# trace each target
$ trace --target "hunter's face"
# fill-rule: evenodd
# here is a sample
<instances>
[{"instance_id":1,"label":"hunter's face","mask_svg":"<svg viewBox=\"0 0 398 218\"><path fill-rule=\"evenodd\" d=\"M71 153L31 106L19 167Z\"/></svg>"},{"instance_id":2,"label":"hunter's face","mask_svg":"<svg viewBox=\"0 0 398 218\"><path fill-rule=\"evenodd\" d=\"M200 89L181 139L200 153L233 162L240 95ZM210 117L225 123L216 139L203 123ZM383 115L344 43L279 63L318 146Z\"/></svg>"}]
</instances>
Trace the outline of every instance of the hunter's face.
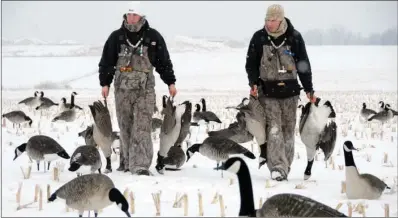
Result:
<instances>
[{"instance_id":1,"label":"hunter's face","mask_svg":"<svg viewBox=\"0 0 398 218\"><path fill-rule=\"evenodd\" d=\"M265 24L267 28L270 32L274 32L277 31L281 22L282 21L280 21L276 19L267 19L266 22L266 24Z\"/></svg>"},{"instance_id":2,"label":"hunter's face","mask_svg":"<svg viewBox=\"0 0 398 218\"><path fill-rule=\"evenodd\" d=\"M134 24L138 23L141 18L141 16L133 13L129 13L128 15L127 13L127 23L130 24Z\"/></svg>"}]
</instances>

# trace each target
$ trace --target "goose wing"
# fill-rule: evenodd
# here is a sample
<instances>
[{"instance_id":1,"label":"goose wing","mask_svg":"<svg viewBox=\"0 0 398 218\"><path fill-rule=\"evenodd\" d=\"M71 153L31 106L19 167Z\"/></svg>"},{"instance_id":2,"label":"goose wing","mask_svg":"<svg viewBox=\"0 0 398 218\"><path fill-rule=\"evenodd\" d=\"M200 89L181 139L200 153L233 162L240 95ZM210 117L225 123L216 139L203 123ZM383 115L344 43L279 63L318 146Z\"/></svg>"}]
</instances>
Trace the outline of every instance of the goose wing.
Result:
<instances>
[{"instance_id":1,"label":"goose wing","mask_svg":"<svg viewBox=\"0 0 398 218\"><path fill-rule=\"evenodd\" d=\"M95 122L96 126L99 130L104 136L111 136L112 132L112 125L109 111L107 107L100 101L96 101L96 102L89 106Z\"/></svg>"},{"instance_id":2,"label":"goose wing","mask_svg":"<svg viewBox=\"0 0 398 218\"><path fill-rule=\"evenodd\" d=\"M325 126L324 130L321 135L318 143L316 146L317 148L321 148L325 155L325 161L329 159L329 158L333 152L335 146L337 135L337 126L335 122L333 121L331 121L331 123Z\"/></svg>"},{"instance_id":3,"label":"goose wing","mask_svg":"<svg viewBox=\"0 0 398 218\"><path fill-rule=\"evenodd\" d=\"M364 173L366 174L360 174L360 177L367 181L371 186L376 188L380 190L381 191L383 191L386 187L387 186L386 183L377 177L371 174Z\"/></svg>"},{"instance_id":4,"label":"goose wing","mask_svg":"<svg viewBox=\"0 0 398 218\"><path fill-rule=\"evenodd\" d=\"M173 129L176 124L176 120L175 115L176 107L175 107L170 99L171 98L169 98L166 103L166 106L163 111L164 111L164 117L161 129L161 132L168 134Z\"/></svg>"},{"instance_id":5,"label":"goose wing","mask_svg":"<svg viewBox=\"0 0 398 218\"><path fill-rule=\"evenodd\" d=\"M302 113L300 117L299 124L299 132L301 133L305 123L308 117L310 112L311 102L309 102L304 106L304 110L303 108Z\"/></svg>"},{"instance_id":6,"label":"goose wing","mask_svg":"<svg viewBox=\"0 0 398 218\"><path fill-rule=\"evenodd\" d=\"M59 143L52 138L44 135L36 135L38 136L34 136L29 140L30 146L31 146L38 150L39 150L45 154L51 154L60 152L65 150Z\"/></svg>"}]
</instances>

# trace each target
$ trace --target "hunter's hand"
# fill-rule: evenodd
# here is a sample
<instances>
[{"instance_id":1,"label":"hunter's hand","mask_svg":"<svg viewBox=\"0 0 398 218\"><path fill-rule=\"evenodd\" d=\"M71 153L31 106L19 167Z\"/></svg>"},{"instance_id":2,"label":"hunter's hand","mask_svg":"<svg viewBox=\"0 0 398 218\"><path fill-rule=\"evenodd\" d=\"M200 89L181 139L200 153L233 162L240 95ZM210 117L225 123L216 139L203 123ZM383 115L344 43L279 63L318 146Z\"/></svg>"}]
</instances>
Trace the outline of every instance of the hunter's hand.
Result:
<instances>
[{"instance_id":1,"label":"hunter's hand","mask_svg":"<svg viewBox=\"0 0 398 218\"><path fill-rule=\"evenodd\" d=\"M256 97L257 97L258 92L257 87L257 85L253 85L250 91L250 95Z\"/></svg>"},{"instance_id":2,"label":"hunter's hand","mask_svg":"<svg viewBox=\"0 0 398 218\"><path fill-rule=\"evenodd\" d=\"M317 98L317 95L316 97L313 93L311 97L311 92L307 92L306 95L309 100L311 103L315 103Z\"/></svg>"},{"instance_id":3,"label":"hunter's hand","mask_svg":"<svg viewBox=\"0 0 398 218\"><path fill-rule=\"evenodd\" d=\"M169 87L169 92L170 96L174 97L177 93L177 89L176 89L174 84L171 84Z\"/></svg>"},{"instance_id":4,"label":"hunter's hand","mask_svg":"<svg viewBox=\"0 0 398 218\"><path fill-rule=\"evenodd\" d=\"M108 97L109 93L109 86L103 86L102 89L102 96L106 99Z\"/></svg>"}]
</instances>

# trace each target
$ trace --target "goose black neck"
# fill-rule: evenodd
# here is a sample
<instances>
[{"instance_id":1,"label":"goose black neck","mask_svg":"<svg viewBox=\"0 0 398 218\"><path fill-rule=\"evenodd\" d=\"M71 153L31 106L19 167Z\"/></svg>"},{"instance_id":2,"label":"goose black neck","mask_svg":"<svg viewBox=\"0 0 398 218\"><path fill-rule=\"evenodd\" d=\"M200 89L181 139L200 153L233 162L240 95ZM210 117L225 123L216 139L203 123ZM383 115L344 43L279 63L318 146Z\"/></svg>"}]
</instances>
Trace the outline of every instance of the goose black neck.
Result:
<instances>
[{"instance_id":1,"label":"goose black neck","mask_svg":"<svg viewBox=\"0 0 398 218\"><path fill-rule=\"evenodd\" d=\"M73 108L75 106L74 103L74 98L75 98L73 94L71 96L71 104L70 108Z\"/></svg>"},{"instance_id":2,"label":"goose black neck","mask_svg":"<svg viewBox=\"0 0 398 218\"><path fill-rule=\"evenodd\" d=\"M242 163L240 169L237 174L239 185L241 200L241 205L239 213L239 216L248 216L254 213L255 212L254 201L252 185L250 174L247 165Z\"/></svg>"},{"instance_id":3,"label":"goose black neck","mask_svg":"<svg viewBox=\"0 0 398 218\"><path fill-rule=\"evenodd\" d=\"M353 151L347 151L344 149L342 150L344 150L345 166L347 167L352 166L356 167L352 152Z\"/></svg>"},{"instance_id":4,"label":"goose black neck","mask_svg":"<svg viewBox=\"0 0 398 218\"><path fill-rule=\"evenodd\" d=\"M206 111L206 103L204 99L202 102L202 110L203 112Z\"/></svg>"}]
</instances>

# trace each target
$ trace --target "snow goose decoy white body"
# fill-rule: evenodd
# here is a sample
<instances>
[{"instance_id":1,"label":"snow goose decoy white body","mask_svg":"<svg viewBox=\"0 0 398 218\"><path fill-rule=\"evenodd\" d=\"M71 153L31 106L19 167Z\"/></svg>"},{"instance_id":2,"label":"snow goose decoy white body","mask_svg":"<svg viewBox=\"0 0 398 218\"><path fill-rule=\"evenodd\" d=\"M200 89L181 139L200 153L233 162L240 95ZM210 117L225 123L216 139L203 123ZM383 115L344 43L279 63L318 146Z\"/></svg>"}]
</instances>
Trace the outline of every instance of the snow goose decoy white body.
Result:
<instances>
[{"instance_id":1,"label":"snow goose decoy white body","mask_svg":"<svg viewBox=\"0 0 398 218\"><path fill-rule=\"evenodd\" d=\"M380 197L386 189L391 189L384 182L375 176L370 174L361 174L359 173L354 160L352 152L353 150L357 150L353 145L351 141L345 141L343 146L345 163L346 189L346 194L348 199L363 199L374 200L380 198Z\"/></svg>"},{"instance_id":2,"label":"snow goose decoy white body","mask_svg":"<svg viewBox=\"0 0 398 218\"><path fill-rule=\"evenodd\" d=\"M331 118L335 118L336 114L330 101L326 101L323 105L319 106L320 98L317 98L315 103L308 102L302 110L299 123L299 128L300 136L302 141L306 147L307 157L307 166L304 173L304 179L306 180L311 177L311 172L314 159L316 152L320 147L323 152L325 157L323 161L327 161L333 152L335 145L337 134L337 126L335 122L328 119Z\"/></svg>"},{"instance_id":3,"label":"snow goose decoy white body","mask_svg":"<svg viewBox=\"0 0 398 218\"><path fill-rule=\"evenodd\" d=\"M111 161L112 148L112 144L114 140L112 130L112 124L110 114L108 109L106 105L106 99L105 101L105 106L101 101L97 101L92 104L94 105L89 105L90 110L93 117L94 122L93 127L93 137L95 142L101 149L106 159L106 169L104 173L112 172Z\"/></svg>"},{"instance_id":4,"label":"snow goose decoy white body","mask_svg":"<svg viewBox=\"0 0 398 218\"><path fill-rule=\"evenodd\" d=\"M57 160L57 159L61 158L65 159L69 159L70 157L63 147L56 141L52 138L48 136L42 135L35 135L30 138L27 142L22 144L15 149L15 154L14 161L18 157L24 152L26 151L28 156L33 160L37 161L37 168L39 172L39 165L40 161L44 161L48 163L47 170L49 170L51 161ZM45 163L44 165L44 173L46 170Z\"/></svg>"},{"instance_id":5,"label":"snow goose decoy white body","mask_svg":"<svg viewBox=\"0 0 398 218\"><path fill-rule=\"evenodd\" d=\"M307 197L296 194L285 193L273 195L265 201L260 209L255 210L252 183L250 173L246 163L241 157L232 157L225 162L221 167L221 169L225 170L237 175L239 183L240 195L240 208L238 216L259 217L347 217L346 215L324 204Z\"/></svg>"},{"instance_id":6,"label":"snow goose decoy white body","mask_svg":"<svg viewBox=\"0 0 398 218\"><path fill-rule=\"evenodd\" d=\"M77 177L63 185L52 194L48 200L49 202L53 202L58 198L65 199L67 206L78 211L79 217L83 216L84 211L89 211L93 210L96 218L100 210L109 206L113 203L116 203L119 208L128 216L126 217L131 217L128 211L129 207L128 202L121 192L116 188L112 180L107 176L103 174L89 174Z\"/></svg>"},{"instance_id":7,"label":"snow goose decoy white body","mask_svg":"<svg viewBox=\"0 0 398 218\"><path fill-rule=\"evenodd\" d=\"M72 172L76 172L78 175L82 175L83 170L84 172L87 171L81 168L83 168L90 167L89 171L94 174L97 169L99 173L101 173L101 169L102 163L100 154L97 148L91 145L83 145L78 147L77 147L70 159L70 166L68 170Z\"/></svg>"},{"instance_id":8,"label":"snow goose decoy white body","mask_svg":"<svg viewBox=\"0 0 398 218\"><path fill-rule=\"evenodd\" d=\"M157 156L157 163L155 167L159 174L163 174L165 166L163 162L166 157L170 149L176 142L180 134L181 128L181 119L182 115L185 111L187 104L185 103L181 104L177 106L173 106L173 102L171 98L167 98L166 107L163 109L164 115L163 121L161 129L160 134L159 150Z\"/></svg>"}]
</instances>

